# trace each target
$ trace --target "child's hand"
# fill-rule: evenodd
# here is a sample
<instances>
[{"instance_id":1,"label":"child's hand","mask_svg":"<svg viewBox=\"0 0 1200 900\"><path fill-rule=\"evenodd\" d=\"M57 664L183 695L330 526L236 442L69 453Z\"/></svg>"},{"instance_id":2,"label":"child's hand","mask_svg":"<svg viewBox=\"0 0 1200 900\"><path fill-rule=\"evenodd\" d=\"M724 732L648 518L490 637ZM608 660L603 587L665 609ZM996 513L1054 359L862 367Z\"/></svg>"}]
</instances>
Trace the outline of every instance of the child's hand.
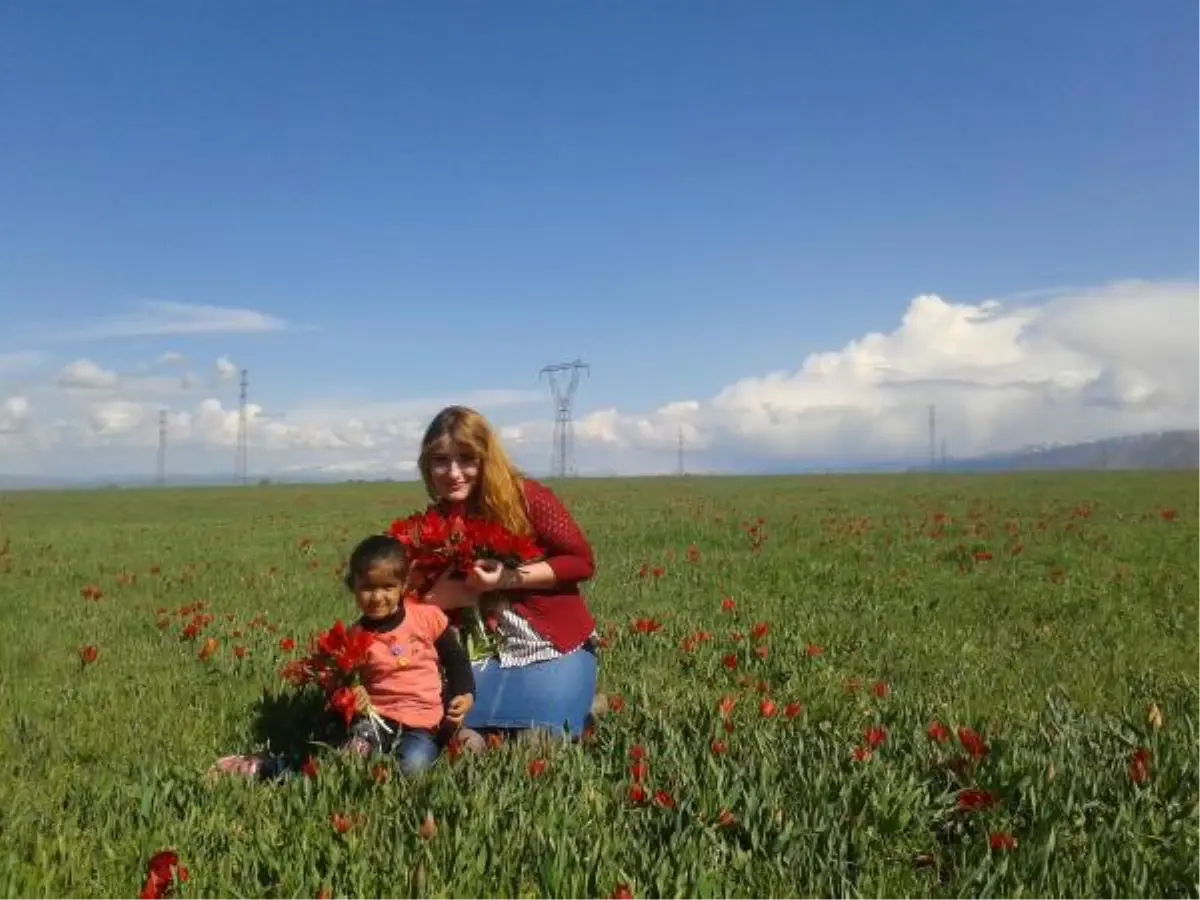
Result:
<instances>
[{"instance_id":1,"label":"child's hand","mask_svg":"<svg viewBox=\"0 0 1200 900\"><path fill-rule=\"evenodd\" d=\"M469 711L473 706L473 694L461 694L451 699L447 709L446 719L453 724L460 725Z\"/></svg>"},{"instance_id":2,"label":"child's hand","mask_svg":"<svg viewBox=\"0 0 1200 900\"><path fill-rule=\"evenodd\" d=\"M363 685L356 685L351 689L356 702L356 708L359 713L364 715L368 713L371 707L370 699L368 693Z\"/></svg>"},{"instance_id":3,"label":"child's hand","mask_svg":"<svg viewBox=\"0 0 1200 900\"><path fill-rule=\"evenodd\" d=\"M452 571L447 569L433 584L423 598L424 602L434 605L445 611L449 611L474 606L478 601L480 591L468 584L468 579L462 579L452 578Z\"/></svg>"}]
</instances>

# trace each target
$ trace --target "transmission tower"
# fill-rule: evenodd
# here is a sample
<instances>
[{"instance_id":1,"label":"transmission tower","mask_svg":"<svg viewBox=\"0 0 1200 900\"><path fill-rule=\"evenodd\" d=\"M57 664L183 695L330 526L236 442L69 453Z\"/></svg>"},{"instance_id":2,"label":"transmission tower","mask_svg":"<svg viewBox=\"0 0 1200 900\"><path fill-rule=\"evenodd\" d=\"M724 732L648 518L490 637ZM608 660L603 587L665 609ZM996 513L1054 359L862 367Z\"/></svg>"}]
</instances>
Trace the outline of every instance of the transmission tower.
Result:
<instances>
[{"instance_id":1,"label":"transmission tower","mask_svg":"<svg viewBox=\"0 0 1200 900\"><path fill-rule=\"evenodd\" d=\"M931 470L936 468L937 457L936 456L936 406L930 405L928 411L929 444L930 460L930 466Z\"/></svg>"},{"instance_id":2,"label":"transmission tower","mask_svg":"<svg viewBox=\"0 0 1200 900\"><path fill-rule=\"evenodd\" d=\"M539 377L547 376L556 408L554 443L551 471L554 476L563 477L575 474L573 451L572 405L582 372L591 373L588 365L577 359L572 362L548 365L540 370Z\"/></svg>"},{"instance_id":3,"label":"transmission tower","mask_svg":"<svg viewBox=\"0 0 1200 900\"><path fill-rule=\"evenodd\" d=\"M247 461L248 451L248 431L247 408L248 386L248 369L242 369L240 373L239 388L239 404L236 461L236 476L244 485L247 481L248 477Z\"/></svg>"},{"instance_id":4,"label":"transmission tower","mask_svg":"<svg viewBox=\"0 0 1200 900\"><path fill-rule=\"evenodd\" d=\"M684 435L682 425L678 427L678 475L683 476L686 474L684 452Z\"/></svg>"},{"instance_id":5,"label":"transmission tower","mask_svg":"<svg viewBox=\"0 0 1200 900\"><path fill-rule=\"evenodd\" d=\"M161 409L159 416L157 470L157 486L162 487L166 485L166 458L168 423L168 413L166 409Z\"/></svg>"}]
</instances>

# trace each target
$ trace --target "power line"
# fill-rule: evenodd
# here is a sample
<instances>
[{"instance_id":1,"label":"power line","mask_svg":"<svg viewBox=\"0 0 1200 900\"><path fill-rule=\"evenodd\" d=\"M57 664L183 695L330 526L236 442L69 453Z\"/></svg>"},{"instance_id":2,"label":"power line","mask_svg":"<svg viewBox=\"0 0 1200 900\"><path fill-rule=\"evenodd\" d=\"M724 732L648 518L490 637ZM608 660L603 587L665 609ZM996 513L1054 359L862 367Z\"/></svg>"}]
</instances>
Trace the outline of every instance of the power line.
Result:
<instances>
[{"instance_id":1,"label":"power line","mask_svg":"<svg viewBox=\"0 0 1200 900\"><path fill-rule=\"evenodd\" d=\"M243 484L248 484L249 421L251 417L248 402L248 369L240 369L237 444L235 462L235 477ZM253 417L256 422L278 422L285 419L285 414L265 412L260 406L255 409Z\"/></svg>"},{"instance_id":2,"label":"power line","mask_svg":"<svg viewBox=\"0 0 1200 900\"><path fill-rule=\"evenodd\" d=\"M166 482L166 458L168 427L168 413L166 409L161 409L159 416L157 467L157 476L156 480L159 487L164 487Z\"/></svg>"},{"instance_id":3,"label":"power line","mask_svg":"<svg viewBox=\"0 0 1200 900\"><path fill-rule=\"evenodd\" d=\"M553 475L564 477L575 474L573 436L572 405L582 372L590 373L590 367L577 358L572 362L548 365L539 370L539 378L547 376L555 403L556 416L551 470Z\"/></svg>"},{"instance_id":4,"label":"power line","mask_svg":"<svg viewBox=\"0 0 1200 900\"><path fill-rule=\"evenodd\" d=\"M930 468L934 469L937 463L936 450L936 406L930 405L928 409L929 444L930 460Z\"/></svg>"},{"instance_id":5,"label":"power line","mask_svg":"<svg viewBox=\"0 0 1200 900\"><path fill-rule=\"evenodd\" d=\"M235 468L235 476L244 484L248 482L248 426L247 409L248 387L248 370L243 368L240 372L239 387L239 403L237 445Z\"/></svg>"}]
</instances>

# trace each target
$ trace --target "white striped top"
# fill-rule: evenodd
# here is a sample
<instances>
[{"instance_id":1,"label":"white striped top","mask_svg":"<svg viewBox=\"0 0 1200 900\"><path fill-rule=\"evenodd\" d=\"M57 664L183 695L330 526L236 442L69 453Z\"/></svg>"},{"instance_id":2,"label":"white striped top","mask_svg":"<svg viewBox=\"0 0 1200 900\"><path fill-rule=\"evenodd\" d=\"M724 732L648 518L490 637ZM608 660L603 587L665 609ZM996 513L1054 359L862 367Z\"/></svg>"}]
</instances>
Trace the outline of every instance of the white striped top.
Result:
<instances>
[{"instance_id":1,"label":"white striped top","mask_svg":"<svg viewBox=\"0 0 1200 900\"><path fill-rule=\"evenodd\" d=\"M518 667L559 658L562 654L549 641L537 634L526 620L505 604L499 614L496 630L497 640L497 654L501 668Z\"/></svg>"}]
</instances>

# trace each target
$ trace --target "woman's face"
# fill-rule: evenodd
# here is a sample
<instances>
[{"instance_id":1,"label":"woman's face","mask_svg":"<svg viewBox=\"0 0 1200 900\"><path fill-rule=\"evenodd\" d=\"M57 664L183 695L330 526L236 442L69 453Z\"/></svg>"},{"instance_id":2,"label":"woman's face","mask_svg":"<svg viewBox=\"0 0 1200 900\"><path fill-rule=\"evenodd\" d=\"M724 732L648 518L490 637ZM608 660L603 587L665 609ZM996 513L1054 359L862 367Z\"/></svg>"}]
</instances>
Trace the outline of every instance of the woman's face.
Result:
<instances>
[{"instance_id":1,"label":"woman's face","mask_svg":"<svg viewBox=\"0 0 1200 900\"><path fill-rule=\"evenodd\" d=\"M468 449L455 444L447 438L443 438L432 449L428 457L430 477L434 492L439 499L455 503L464 502L470 497L478 483L481 469L480 459Z\"/></svg>"}]
</instances>

